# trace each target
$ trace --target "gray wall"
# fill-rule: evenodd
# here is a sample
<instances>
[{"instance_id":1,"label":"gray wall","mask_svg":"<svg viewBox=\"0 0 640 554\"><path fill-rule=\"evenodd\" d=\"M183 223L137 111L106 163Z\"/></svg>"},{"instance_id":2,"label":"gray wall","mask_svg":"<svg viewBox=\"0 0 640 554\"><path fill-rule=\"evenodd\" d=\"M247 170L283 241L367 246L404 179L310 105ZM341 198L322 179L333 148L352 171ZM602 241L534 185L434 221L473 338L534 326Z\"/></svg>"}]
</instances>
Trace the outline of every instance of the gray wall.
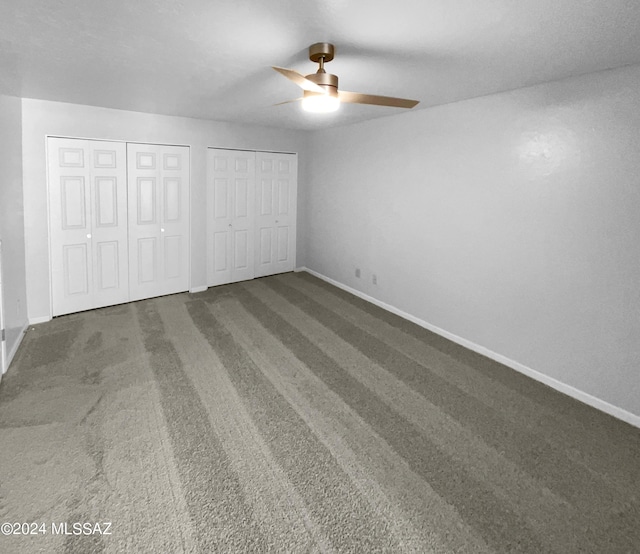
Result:
<instances>
[{"instance_id":1,"label":"gray wall","mask_svg":"<svg viewBox=\"0 0 640 554\"><path fill-rule=\"evenodd\" d=\"M124 141L190 145L191 150L191 289L206 286L206 147L216 147L297 152L305 140L302 132L143 113L37 100L23 99L23 159L27 262L27 291L29 302L29 317L31 321L41 321L50 318L50 301L45 136L52 135Z\"/></svg>"},{"instance_id":2,"label":"gray wall","mask_svg":"<svg viewBox=\"0 0 640 554\"><path fill-rule=\"evenodd\" d=\"M590 396L637 418L640 411L640 66L632 66L344 127L313 132L308 144L314 150L306 168L305 183L305 264L313 270L356 289L510 361L512 365L565 385L564 390ZM362 269L362 279L353 276L356 266ZM372 285L371 274L377 274L378 284Z\"/></svg>"},{"instance_id":3,"label":"gray wall","mask_svg":"<svg viewBox=\"0 0 640 554\"><path fill-rule=\"evenodd\" d=\"M2 240L3 272L3 300L6 330L6 338L7 354L11 356L15 351L27 322L27 314L25 264L25 252L22 181L22 152L21 99L13 97L0 96L0 240Z\"/></svg>"}]
</instances>

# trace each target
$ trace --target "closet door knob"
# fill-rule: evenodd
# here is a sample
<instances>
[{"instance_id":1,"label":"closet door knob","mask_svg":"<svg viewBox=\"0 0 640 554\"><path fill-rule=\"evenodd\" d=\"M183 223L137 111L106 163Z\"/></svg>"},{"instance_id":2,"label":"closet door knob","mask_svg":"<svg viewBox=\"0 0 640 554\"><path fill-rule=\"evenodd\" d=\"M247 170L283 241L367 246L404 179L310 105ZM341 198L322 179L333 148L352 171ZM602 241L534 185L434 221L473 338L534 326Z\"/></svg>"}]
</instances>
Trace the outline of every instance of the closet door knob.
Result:
<instances>
[{"instance_id":1,"label":"closet door knob","mask_svg":"<svg viewBox=\"0 0 640 554\"><path fill-rule=\"evenodd\" d=\"M161 228L161 232L164 233L165 231L165 229L163 228Z\"/></svg>"},{"instance_id":2,"label":"closet door knob","mask_svg":"<svg viewBox=\"0 0 640 554\"><path fill-rule=\"evenodd\" d=\"M87 234L86 236L89 240L90 239L92 235L91 234Z\"/></svg>"}]
</instances>

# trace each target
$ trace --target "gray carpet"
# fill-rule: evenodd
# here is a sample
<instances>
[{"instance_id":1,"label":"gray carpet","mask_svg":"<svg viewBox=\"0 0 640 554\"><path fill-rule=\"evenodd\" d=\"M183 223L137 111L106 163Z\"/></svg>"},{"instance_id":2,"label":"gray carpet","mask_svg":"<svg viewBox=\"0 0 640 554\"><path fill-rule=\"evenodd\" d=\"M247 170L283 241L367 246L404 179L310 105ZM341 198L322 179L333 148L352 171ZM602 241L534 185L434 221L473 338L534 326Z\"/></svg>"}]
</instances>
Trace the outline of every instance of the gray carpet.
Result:
<instances>
[{"instance_id":1,"label":"gray carpet","mask_svg":"<svg viewBox=\"0 0 640 554\"><path fill-rule=\"evenodd\" d=\"M607 553L640 551L640 431L564 396L517 373L428 332L306 274L287 274L216 288L195 295L181 294L62 317L30 329L0 390L0 521L43 523L32 536L0 536L0 552L509 552ZM90 534L79 534L73 523L90 523Z\"/></svg>"}]
</instances>

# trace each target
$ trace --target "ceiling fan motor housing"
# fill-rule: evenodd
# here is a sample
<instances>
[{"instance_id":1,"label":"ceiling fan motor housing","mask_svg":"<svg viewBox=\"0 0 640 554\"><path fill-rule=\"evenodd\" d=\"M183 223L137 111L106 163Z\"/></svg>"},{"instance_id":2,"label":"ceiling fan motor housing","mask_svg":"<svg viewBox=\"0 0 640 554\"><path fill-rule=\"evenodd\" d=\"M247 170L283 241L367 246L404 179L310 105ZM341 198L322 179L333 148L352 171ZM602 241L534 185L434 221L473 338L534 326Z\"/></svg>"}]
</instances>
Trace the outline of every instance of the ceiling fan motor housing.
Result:
<instances>
[{"instance_id":1,"label":"ceiling fan motor housing","mask_svg":"<svg viewBox=\"0 0 640 554\"><path fill-rule=\"evenodd\" d=\"M325 89L329 95L338 97L338 77L335 75L323 72L322 73L318 72L310 75L306 75L306 79L311 81Z\"/></svg>"}]
</instances>

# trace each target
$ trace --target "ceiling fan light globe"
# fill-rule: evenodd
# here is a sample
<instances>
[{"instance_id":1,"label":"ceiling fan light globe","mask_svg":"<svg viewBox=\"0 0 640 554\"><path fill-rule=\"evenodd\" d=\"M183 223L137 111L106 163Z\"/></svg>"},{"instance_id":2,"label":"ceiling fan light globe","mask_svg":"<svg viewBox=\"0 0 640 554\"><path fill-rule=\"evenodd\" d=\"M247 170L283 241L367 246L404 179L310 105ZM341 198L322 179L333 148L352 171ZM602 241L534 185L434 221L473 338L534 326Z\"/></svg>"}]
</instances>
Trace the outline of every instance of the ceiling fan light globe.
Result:
<instances>
[{"instance_id":1,"label":"ceiling fan light globe","mask_svg":"<svg viewBox=\"0 0 640 554\"><path fill-rule=\"evenodd\" d=\"M310 95L304 97L302 101L302 107L306 112L321 113L328 113L337 111L340 106L340 100L336 96L326 95Z\"/></svg>"}]
</instances>

